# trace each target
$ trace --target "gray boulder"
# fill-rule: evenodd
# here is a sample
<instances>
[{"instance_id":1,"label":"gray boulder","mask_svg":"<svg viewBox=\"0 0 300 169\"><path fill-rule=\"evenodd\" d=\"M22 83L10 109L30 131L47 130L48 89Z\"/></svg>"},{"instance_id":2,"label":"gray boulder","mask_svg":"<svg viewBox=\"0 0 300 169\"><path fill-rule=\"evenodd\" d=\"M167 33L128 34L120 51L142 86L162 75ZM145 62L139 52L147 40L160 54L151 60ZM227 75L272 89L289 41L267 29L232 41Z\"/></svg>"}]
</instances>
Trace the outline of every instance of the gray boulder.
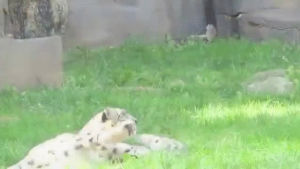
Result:
<instances>
[{"instance_id":1,"label":"gray boulder","mask_svg":"<svg viewBox=\"0 0 300 169\"><path fill-rule=\"evenodd\" d=\"M280 95L287 94L293 91L294 85L293 83L288 77L285 70L281 69L278 69L274 70L270 70L262 72L257 73L253 76L246 82L243 85L246 91L250 92L251 93L272 94L276 94Z\"/></svg>"}]
</instances>

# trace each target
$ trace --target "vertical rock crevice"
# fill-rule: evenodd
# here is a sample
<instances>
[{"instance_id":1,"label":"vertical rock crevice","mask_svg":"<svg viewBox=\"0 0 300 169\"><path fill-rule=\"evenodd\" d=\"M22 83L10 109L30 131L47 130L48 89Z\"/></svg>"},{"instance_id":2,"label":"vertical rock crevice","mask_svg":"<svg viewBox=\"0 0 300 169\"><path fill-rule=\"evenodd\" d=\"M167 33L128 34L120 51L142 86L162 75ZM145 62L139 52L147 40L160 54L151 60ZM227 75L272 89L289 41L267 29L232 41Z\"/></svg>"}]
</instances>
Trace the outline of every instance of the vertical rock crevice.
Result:
<instances>
[{"instance_id":1,"label":"vertical rock crevice","mask_svg":"<svg viewBox=\"0 0 300 169\"><path fill-rule=\"evenodd\" d=\"M216 15L214 5L214 0L204 0L204 11L206 20L206 24L211 24L215 26L216 28L217 26Z\"/></svg>"}]
</instances>

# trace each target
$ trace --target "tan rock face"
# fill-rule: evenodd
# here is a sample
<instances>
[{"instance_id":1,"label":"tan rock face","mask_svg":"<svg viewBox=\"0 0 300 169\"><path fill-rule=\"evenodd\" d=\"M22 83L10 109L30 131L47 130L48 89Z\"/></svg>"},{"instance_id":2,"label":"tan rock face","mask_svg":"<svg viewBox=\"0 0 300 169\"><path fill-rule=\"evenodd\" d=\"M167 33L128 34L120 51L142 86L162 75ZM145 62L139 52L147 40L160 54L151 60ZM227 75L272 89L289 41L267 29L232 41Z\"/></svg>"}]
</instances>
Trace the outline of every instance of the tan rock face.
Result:
<instances>
[{"instance_id":1,"label":"tan rock face","mask_svg":"<svg viewBox=\"0 0 300 169\"><path fill-rule=\"evenodd\" d=\"M44 37L48 36L63 33L66 22L68 11L68 5L67 0L21 0L23 1L17 0L8 0L8 21L9 33L13 34L14 38L21 39L40 37Z\"/></svg>"}]
</instances>

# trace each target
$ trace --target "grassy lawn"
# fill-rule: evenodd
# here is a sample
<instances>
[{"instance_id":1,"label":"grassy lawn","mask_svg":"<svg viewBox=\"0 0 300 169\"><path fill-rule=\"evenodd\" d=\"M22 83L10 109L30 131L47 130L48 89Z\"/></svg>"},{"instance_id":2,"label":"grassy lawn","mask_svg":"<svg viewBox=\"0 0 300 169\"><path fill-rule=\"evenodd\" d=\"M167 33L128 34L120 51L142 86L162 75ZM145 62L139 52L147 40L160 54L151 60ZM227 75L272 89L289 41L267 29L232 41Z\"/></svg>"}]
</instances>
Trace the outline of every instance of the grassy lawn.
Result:
<instances>
[{"instance_id":1,"label":"grassy lawn","mask_svg":"<svg viewBox=\"0 0 300 169\"><path fill-rule=\"evenodd\" d=\"M297 84L295 92L287 96L272 96L252 95L245 92L241 86L242 82L258 71L277 68L287 68L290 76L298 85L300 60L300 48L295 46L283 44L276 42L268 42L257 44L243 40L218 40L210 44L190 42L181 46L177 46L172 43L145 45L133 42L128 42L117 48L98 49L92 51L82 48L68 52L65 58L64 69L64 85L60 88L46 88L32 89L20 92L10 88L0 93L0 168L7 166L21 159L31 147L44 140L63 132L77 131L96 112L107 106L113 106L125 108L139 119L139 133L163 134L185 142L189 148L189 153L179 156L157 153L138 159L128 159L122 164L122 168L177 169L247 169L264 168L275 169L300 168L300 88Z\"/></svg>"}]
</instances>

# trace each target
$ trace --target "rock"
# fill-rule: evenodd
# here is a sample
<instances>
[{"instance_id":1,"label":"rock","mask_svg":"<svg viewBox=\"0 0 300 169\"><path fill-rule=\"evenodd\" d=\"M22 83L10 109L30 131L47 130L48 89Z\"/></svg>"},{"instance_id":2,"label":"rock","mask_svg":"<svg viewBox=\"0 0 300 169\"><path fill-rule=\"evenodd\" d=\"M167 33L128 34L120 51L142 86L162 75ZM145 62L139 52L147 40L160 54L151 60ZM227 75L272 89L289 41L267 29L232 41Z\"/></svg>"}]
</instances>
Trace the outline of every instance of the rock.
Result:
<instances>
[{"instance_id":1,"label":"rock","mask_svg":"<svg viewBox=\"0 0 300 169\"><path fill-rule=\"evenodd\" d=\"M172 35L175 39L179 38L183 38L193 34L199 34L205 31L205 27L206 25L203 4L203 0L136 0L117 0L113 1L101 0L69 0L69 6L70 14L68 20L67 30L63 38L66 49L67 48L78 46L95 47L102 45L108 46L113 45L118 45L131 36L136 37L141 37L151 41L155 40L164 40L165 35Z\"/></svg>"},{"instance_id":2,"label":"rock","mask_svg":"<svg viewBox=\"0 0 300 169\"><path fill-rule=\"evenodd\" d=\"M71 0L69 3L70 15L69 15L67 28L65 36L63 37L65 46L67 48L78 46L92 47L96 47L100 45L117 45L123 42L127 38L131 36L144 36L154 39L159 38L170 32L170 21L167 15L166 7L164 2L159 0L148 1L132 0L119 1L96 0Z\"/></svg>"},{"instance_id":3,"label":"rock","mask_svg":"<svg viewBox=\"0 0 300 169\"><path fill-rule=\"evenodd\" d=\"M273 94L279 94L279 95L291 93L294 87L294 83L290 80L286 74L286 71L282 69L277 69L275 70L271 70L257 73L246 82L243 85L246 90L251 93Z\"/></svg>"},{"instance_id":4,"label":"rock","mask_svg":"<svg viewBox=\"0 0 300 169\"><path fill-rule=\"evenodd\" d=\"M274 9L288 9L293 8L298 9L296 8L300 6L300 1L296 0L282 1L284 0L250 0L252 1L246 0L214 0L214 4L215 10L217 15L221 14L229 16L233 16L238 14L239 13L253 13L257 11L260 11Z\"/></svg>"},{"instance_id":5,"label":"rock","mask_svg":"<svg viewBox=\"0 0 300 169\"><path fill-rule=\"evenodd\" d=\"M294 43L299 42L299 32L300 14L299 10L300 5L300 1L296 0L283 1L279 0L241 0L237 1L233 0L215 0L214 5L216 13L218 36L228 37L234 35L243 36L253 40L259 40L278 39L283 40Z\"/></svg>"},{"instance_id":6,"label":"rock","mask_svg":"<svg viewBox=\"0 0 300 169\"><path fill-rule=\"evenodd\" d=\"M17 88L21 89L43 85L50 86L60 86L62 82L62 42L60 37L54 36L55 37L50 37L31 39L22 40L10 39L0 39L0 89L10 85L16 86Z\"/></svg>"},{"instance_id":7,"label":"rock","mask_svg":"<svg viewBox=\"0 0 300 169\"><path fill-rule=\"evenodd\" d=\"M8 15L9 25L6 26L10 28L8 33L14 34L14 38L22 39L51 36L60 34L64 32L67 17L68 13L68 4L67 0L8 0Z\"/></svg>"},{"instance_id":8,"label":"rock","mask_svg":"<svg viewBox=\"0 0 300 169\"><path fill-rule=\"evenodd\" d=\"M239 21L239 29L242 36L248 37L253 40L258 40L277 39L292 43L296 43L300 42L300 11L297 9L293 10L289 9L274 9L270 10L265 10L253 13L243 14Z\"/></svg>"},{"instance_id":9,"label":"rock","mask_svg":"<svg viewBox=\"0 0 300 169\"><path fill-rule=\"evenodd\" d=\"M217 14L219 15L216 15L216 19L218 28L217 30L218 36L224 37L228 37L235 36L239 35L238 24L238 20L236 18L221 14Z\"/></svg>"},{"instance_id":10,"label":"rock","mask_svg":"<svg viewBox=\"0 0 300 169\"><path fill-rule=\"evenodd\" d=\"M1 9L0 14L0 37L3 37L4 36L5 20L5 12L7 11L5 11L7 8L7 0L1 0L0 3L0 11Z\"/></svg>"}]
</instances>

